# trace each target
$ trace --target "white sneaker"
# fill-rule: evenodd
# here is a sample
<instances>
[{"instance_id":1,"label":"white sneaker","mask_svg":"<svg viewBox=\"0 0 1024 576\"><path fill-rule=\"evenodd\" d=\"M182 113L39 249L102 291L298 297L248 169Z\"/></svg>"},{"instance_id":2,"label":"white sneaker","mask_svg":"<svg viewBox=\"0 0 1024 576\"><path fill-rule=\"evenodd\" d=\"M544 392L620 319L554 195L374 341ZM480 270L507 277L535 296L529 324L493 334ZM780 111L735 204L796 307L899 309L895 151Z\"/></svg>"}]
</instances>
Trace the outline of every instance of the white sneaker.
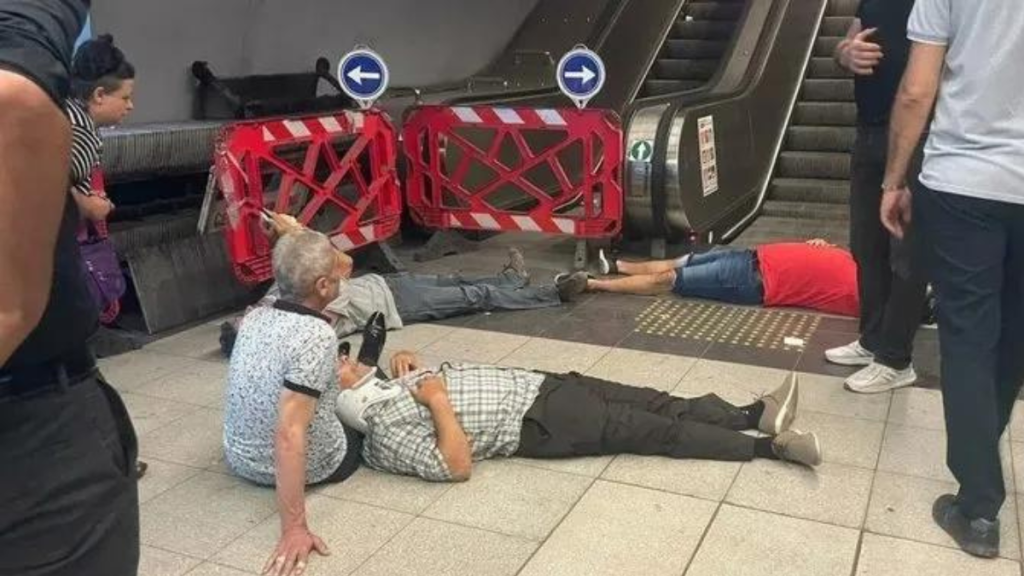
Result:
<instances>
[{"instance_id":1,"label":"white sneaker","mask_svg":"<svg viewBox=\"0 0 1024 576\"><path fill-rule=\"evenodd\" d=\"M861 346L859 340L847 345L830 349L825 352L826 359L830 362L835 364L847 366L867 366L873 363L874 357L873 353Z\"/></svg>"},{"instance_id":2,"label":"white sneaker","mask_svg":"<svg viewBox=\"0 0 1024 576\"><path fill-rule=\"evenodd\" d=\"M917 374L912 366L902 370L897 370L878 363L871 363L870 365L851 376L845 381L846 389L856 393L873 394L885 392L912 385L917 381Z\"/></svg>"}]
</instances>

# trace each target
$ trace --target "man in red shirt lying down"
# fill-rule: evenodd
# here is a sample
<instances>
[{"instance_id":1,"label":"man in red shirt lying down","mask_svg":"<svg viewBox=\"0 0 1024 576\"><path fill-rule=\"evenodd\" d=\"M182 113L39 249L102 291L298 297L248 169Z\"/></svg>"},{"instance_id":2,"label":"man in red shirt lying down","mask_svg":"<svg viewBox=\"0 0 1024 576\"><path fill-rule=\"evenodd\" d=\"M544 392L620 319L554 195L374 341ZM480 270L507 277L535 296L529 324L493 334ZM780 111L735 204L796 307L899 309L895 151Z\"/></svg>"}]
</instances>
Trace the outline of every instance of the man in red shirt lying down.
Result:
<instances>
[{"instance_id":1,"label":"man in red shirt lying down","mask_svg":"<svg viewBox=\"0 0 1024 576\"><path fill-rule=\"evenodd\" d=\"M752 249L717 248L707 253L686 255L674 260L631 262L610 259L600 252L601 274L622 274L625 278L588 280L588 291L654 295L671 291L682 297L710 299L734 304L808 308L826 313L854 317L859 315L856 263L849 252L820 239L800 243L779 243L765 244Z\"/></svg>"}]
</instances>

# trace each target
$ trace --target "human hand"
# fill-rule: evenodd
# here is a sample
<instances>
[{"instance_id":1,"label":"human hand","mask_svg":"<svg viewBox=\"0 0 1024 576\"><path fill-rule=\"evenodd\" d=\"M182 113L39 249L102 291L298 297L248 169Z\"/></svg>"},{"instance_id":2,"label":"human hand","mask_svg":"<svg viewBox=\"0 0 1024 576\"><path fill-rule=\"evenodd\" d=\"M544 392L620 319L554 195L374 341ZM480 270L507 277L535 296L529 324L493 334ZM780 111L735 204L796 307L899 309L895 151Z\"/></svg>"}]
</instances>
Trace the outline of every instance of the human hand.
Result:
<instances>
[{"instance_id":1,"label":"human hand","mask_svg":"<svg viewBox=\"0 0 1024 576\"><path fill-rule=\"evenodd\" d=\"M394 354L391 359L391 372L394 377L402 377L420 368L420 363L414 352L406 351L399 351Z\"/></svg>"},{"instance_id":2,"label":"human hand","mask_svg":"<svg viewBox=\"0 0 1024 576\"><path fill-rule=\"evenodd\" d=\"M428 378L423 379L419 384L412 392L414 399L421 404L429 408L439 402L447 402L448 398L446 387L443 378L437 376L433 376Z\"/></svg>"},{"instance_id":3,"label":"human hand","mask_svg":"<svg viewBox=\"0 0 1024 576\"><path fill-rule=\"evenodd\" d=\"M881 220L886 229L898 239L903 239L907 228L912 221L912 199L910 190L905 186L887 190L883 194L881 206Z\"/></svg>"},{"instance_id":4,"label":"human hand","mask_svg":"<svg viewBox=\"0 0 1024 576\"><path fill-rule=\"evenodd\" d=\"M815 239L811 239L806 242L810 246L822 248L829 247L833 247L834 245L825 240L820 238Z\"/></svg>"},{"instance_id":5,"label":"human hand","mask_svg":"<svg viewBox=\"0 0 1024 576\"><path fill-rule=\"evenodd\" d=\"M313 550L325 557L331 553L323 541L306 527L289 528L283 532L275 550L268 560L263 569L262 574L272 576L299 576L305 571L309 555Z\"/></svg>"},{"instance_id":6,"label":"human hand","mask_svg":"<svg viewBox=\"0 0 1024 576\"><path fill-rule=\"evenodd\" d=\"M842 42L838 51L838 58L840 65L856 75L872 75L876 66L880 63L884 56L881 46L867 39L876 32L878 28L870 28L860 32L853 38Z\"/></svg>"}]
</instances>

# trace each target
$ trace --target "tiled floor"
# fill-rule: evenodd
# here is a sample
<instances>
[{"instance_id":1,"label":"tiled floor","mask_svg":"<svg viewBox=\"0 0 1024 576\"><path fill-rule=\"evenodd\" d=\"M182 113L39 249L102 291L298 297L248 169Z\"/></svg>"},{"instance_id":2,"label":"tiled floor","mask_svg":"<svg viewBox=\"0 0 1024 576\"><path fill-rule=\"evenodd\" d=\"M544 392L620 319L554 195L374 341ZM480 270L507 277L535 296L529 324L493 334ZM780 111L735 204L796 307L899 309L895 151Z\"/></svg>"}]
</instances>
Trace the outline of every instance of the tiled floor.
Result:
<instances>
[{"instance_id":1,"label":"tiled floor","mask_svg":"<svg viewBox=\"0 0 1024 576\"><path fill-rule=\"evenodd\" d=\"M1009 497L1003 515L1002 559L982 562L963 555L930 519L931 501L954 487L945 466L942 409L937 390L937 348L934 332L922 331L917 362L927 386L878 396L856 396L841 389L847 371L828 366L820 359L825 348L855 339L854 321L824 317L804 349L767 350L696 340L658 338L634 331L633 318L652 302L649 298L590 296L564 309L475 316L391 332L387 350L413 349L432 362L455 359L563 371L571 370L687 396L712 392L732 401L745 403L782 382L793 369L801 375L801 412L795 425L821 434L826 463L815 471L775 462L724 463L623 456L554 461L518 459L480 463L468 484L439 485L362 469L346 483L311 490L307 502L312 528L327 541L333 554L312 560L310 575L506 575L839 576L1021 576L1020 506L1024 505L1024 411L1017 410L1004 452ZM229 576L258 574L278 532L273 490L250 485L229 475L221 457L221 401L226 365L217 352L217 326L213 321L159 341L138 352L103 361L104 375L123 393L139 433L141 452L151 467L140 485L143 541L141 576ZM571 255L571 244L538 251L524 240L538 282L550 277ZM502 256L484 251L428 265L434 271L491 272Z\"/></svg>"},{"instance_id":2,"label":"tiled floor","mask_svg":"<svg viewBox=\"0 0 1024 576\"><path fill-rule=\"evenodd\" d=\"M917 388L880 396L856 396L842 391L840 377L802 372L802 410L796 426L821 433L826 461L816 472L775 462L723 463L626 456L557 461L511 460L480 463L471 482L450 487L363 470L347 483L312 490L308 500L312 528L330 544L332 555L312 561L309 574L404 575L458 574L477 575L765 575L1020 575L1021 550L1017 508L1024 496L1010 497L1003 516L1003 559L986 563L963 556L930 520L930 504L937 495L954 488L943 464L944 435L938 391ZM140 485L142 501L143 576L257 574L278 532L273 492L230 477L222 463L220 400L226 363L217 357L215 324L206 324L164 340L144 350L102 362L105 376L123 392L139 432L142 455L152 466ZM743 402L782 382L788 371L782 369L441 325L419 325L392 333L389 349L413 348L436 360L449 358L575 371L688 395L713 391L730 400ZM1024 472L1024 415L1016 418L1005 452L1009 493L1017 494L1015 475Z\"/></svg>"}]
</instances>

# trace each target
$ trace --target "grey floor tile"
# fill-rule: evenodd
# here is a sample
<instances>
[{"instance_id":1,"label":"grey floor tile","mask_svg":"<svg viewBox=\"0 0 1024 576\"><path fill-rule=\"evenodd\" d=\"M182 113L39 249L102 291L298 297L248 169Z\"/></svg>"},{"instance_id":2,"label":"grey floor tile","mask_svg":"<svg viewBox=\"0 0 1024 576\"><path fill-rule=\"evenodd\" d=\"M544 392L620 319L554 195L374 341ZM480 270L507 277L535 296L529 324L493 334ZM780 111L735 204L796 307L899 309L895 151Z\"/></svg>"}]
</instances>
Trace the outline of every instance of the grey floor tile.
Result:
<instances>
[{"instance_id":1,"label":"grey floor tile","mask_svg":"<svg viewBox=\"0 0 1024 576\"><path fill-rule=\"evenodd\" d=\"M326 485L318 489L319 493L331 497L354 501L412 514L419 514L451 488L450 484L426 482L418 478L382 473L364 466L357 472L343 483Z\"/></svg>"},{"instance_id":2,"label":"grey floor tile","mask_svg":"<svg viewBox=\"0 0 1024 576\"><path fill-rule=\"evenodd\" d=\"M942 431L894 425L889 425L886 431L878 468L882 471L952 482L954 479L946 466L946 434Z\"/></svg>"},{"instance_id":3,"label":"grey floor tile","mask_svg":"<svg viewBox=\"0 0 1024 576\"><path fill-rule=\"evenodd\" d=\"M355 576L452 576L462 574L477 576L512 576L518 571L538 546L536 542L477 529L460 526L424 518L418 518L380 550L355 572Z\"/></svg>"},{"instance_id":4,"label":"grey floor tile","mask_svg":"<svg viewBox=\"0 0 1024 576\"><path fill-rule=\"evenodd\" d=\"M448 361L458 360L481 363L494 364L528 342L529 338L522 336L460 328L452 331L442 339L427 346L421 350L425 355L439 357Z\"/></svg>"},{"instance_id":5,"label":"grey floor tile","mask_svg":"<svg viewBox=\"0 0 1024 576\"><path fill-rule=\"evenodd\" d=\"M716 501L723 500L741 467L741 463L700 460L682 460L651 456L619 455L601 476L604 480L636 485L659 490Z\"/></svg>"},{"instance_id":6,"label":"grey floor tile","mask_svg":"<svg viewBox=\"0 0 1024 576\"><path fill-rule=\"evenodd\" d=\"M947 549L925 544L865 533L856 576L952 576L956 575L987 576L1020 576L1021 568L1018 563L1005 560L985 560L974 558L957 550Z\"/></svg>"},{"instance_id":7,"label":"grey floor tile","mask_svg":"<svg viewBox=\"0 0 1024 576\"><path fill-rule=\"evenodd\" d=\"M606 347L540 338L534 338L508 355L501 359L501 364L525 368L553 372L586 372L612 349Z\"/></svg>"},{"instance_id":8,"label":"grey floor tile","mask_svg":"<svg viewBox=\"0 0 1024 576\"><path fill-rule=\"evenodd\" d=\"M141 435L151 432L199 410L198 405L145 395L137 392L122 392L121 396L127 408L137 435Z\"/></svg>"},{"instance_id":9,"label":"grey floor tile","mask_svg":"<svg viewBox=\"0 0 1024 576\"><path fill-rule=\"evenodd\" d=\"M793 424L794 428L803 431L816 433L820 439L824 461L870 469L875 468L886 424L879 422L818 413L804 410L800 411Z\"/></svg>"},{"instance_id":10,"label":"grey floor tile","mask_svg":"<svg viewBox=\"0 0 1024 576\"><path fill-rule=\"evenodd\" d=\"M654 388L668 392L673 391L682 379L698 361L694 358L623 349L613 349L585 372L591 376L630 385Z\"/></svg>"},{"instance_id":11,"label":"grey floor tile","mask_svg":"<svg viewBox=\"0 0 1024 576\"><path fill-rule=\"evenodd\" d=\"M807 468L775 461L759 460L744 465L726 498L727 502L746 507L858 529L863 525L870 493L873 471L843 465L827 463L813 470Z\"/></svg>"},{"instance_id":12,"label":"grey floor tile","mask_svg":"<svg viewBox=\"0 0 1024 576\"><path fill-rule=\"evenodd\" d=\"M274 491L268 488L257 487L227 476L208 472L203 472L140 506L142 543L175 552L206 559L274 514L276 510Z\"/></svg>"},{"instance_id":13,"label":"grey floor tile","mask_svg":"<svg viewBox=\"0 0 1024 576\"><path fill-rule=\"evenodd\" d=\"M1024 402L1020 401L1017 401L1012 415L1010 427L1010 432L1012 440L1019 442L1024 442L1024 406Z\"/></svg>"},{"instance_id":14,"label":"grey floor tile","mask_svg":"<svg viewBox=\"0 0 1024 576\"><path fill-rule=\"evenodd\" d=\"M522 571L523 576L598 576L602 575L617 576L674 576L682 573L715 511L716 503L635 487L598 481L587 493Z\"/></svg>"},{"instance_id":15,"label":"grey floor tile","mask_svg":"<svg viewBox=\"0 0 1024 576\"><path fill-rule=\"evenodd\" d=\"M243 571L208 562L202 564L192 571L186 574L189 576L248 576L258 574L258 571Z\"/></svg>"},{"instance_id":16,"label":"grey floor tile","mask_svg":"<svg viewBox=\"0 0 1024 576\"><path fill-rule=\"evenodd\" d=\"M594 457L588 457L557 459L542 459L514 458L514 462L524 465L562 473L573 474L593 478L600 476L607 468L614 458L613 456L598 456Z\"/></svg>"},{"instance_id":17,"label":"grey floor tile","mask_svg":"<svg viewBox=\"0 0 1024 576\"><path fill-rule=\"evenodd\" d=\"M713 393L730 402L741 405L749 404L765 393L770 392L782 384L788 375L788 371L772 368L768 368L716 361L700 360L685 376L676 389L676 394L686 396L697 396Z\"/></svg>"},{"instance_id":18,"label":"grey floor tile","mask_svg":"<svg viewBox=\"0 0 1024 576\"><path fill-rule=\"evenodd\" d=\"M456 330L449 326L429 324L413 324L398 330L389 331L387 339L387 349L396 351L401 350L417 351L442 340Z\"/></svg>"},{"instance_id":19,"label":"grey floor tile","mask_svg":"<svg viewBox=\"0 0 1024 576\"><path fill-rule=\"evenodd\" d=\"M228 364L202 361L197 361L172 373L153 380L135 390L139 394L214 408L223 407L227 382Z\"/></svg>"},{"instance_id":20,"label":"grey floor tile","mask_svg":"<svg viewBox=\"0 0 1024 576\"><path fill-rule=\"evenodd\" d=\"M141 546L140 553L140 561L138 571L138 576L182 576L200 564L202 560L148 546Z\"/></svg>"},{"instance_id":21,"label":"grey floor tile","mask_svg":"<svg viewBox=\"0 0 1024 576\"><path fill-rule=\"evenodd\" d=\"M859 535L857 530L839 527L752 510L723 505L714 520L685 576L762 576L772 574L791 576L848 576L852 571Z\"/></svg>"},{"instance_id":22,"label":"grey floor tile","mask_svg":"<svg viewBox=\"0 0 1024 576\"><path fill-rule=\"evenodd\" d=\"M175 421L172 425L164 427L140 436L139 441L142 458L151 456L162 460L199 468L207 468L223 461L223 417L220 411L202 408Z\"/></svg>"},{"instance_id":23,"label":"grey floor tile","mask_svg":"<svg viewBox=\"0 0 1024 576\"><path fill-rule=\"evenodd\" d=\"M193 363L193 359L149 352L145 350L140 350L110 358L100 360L98 364L103 375L108 382L120 391L132 391L157 378L171 374Z\"/></svg>"},{"instance_id":24,"label":"grey floor tile","mask_svg":"<svg viewBox=\"0 0 1024 576\"><path fill-rule=\"evenodd\" d=\"M533 540L544 539L592 483L591 479L575 475L558 473L504 461L492 461L478 464L470 481L454 486L424 512L423 516L468 526L476 527Z\"/></svg>"},{"instance_id":25,"label":"grey floor tile","mask_svg":"<svg viewBox=\"0 0 1024 576\"><path fill-rule=\"evenodd\" d=\"M312 576L329 576L345 574L352 572L413 520L413 516L353 502L338 500L319 495L312 495L305 500L309 527L312 532L322 538L331 552L328 556L311 555L305 574ZM214 562L244 570L261 570L268 558L272 554L280 536L280 522L276 515L272 515L255 528L241 536L213 557Z\"/></svg>"},{"instance_id":26,"label":"grey floor tile","mask_svg":"<svg viewBox=\"0 0 1024 576\"><path fill-rule=\"evenodd\" d=\"M1011 456L1014 474L1016 482L1016 491L1019 493L1024 493L1024 443L1020 442L1011 442ZM1005 469L1005 461L1004 466Z\"/></svg>"},{"instance_id":27,"label":"grey floor tile","mask_svg":"<svg viewBox=\"0 0 1024 576\"><path fill-rule=\"evenodd\" d=\"M904 388L893 393L892 408L889 415L889 421L900 425L933 430L945 430L944 412L941 391L918 388Z\"/></svg>"},{"instance_id":28,"label":"grey floor tile","mask_svg":"<svg viewBox=\"0 0 1024 576\"><path fill-rule=\"evenodd\" d=\"M202 470L165 461L149 458L144 460L149 464L146 474L139 482L139 499L141 504L149 501L170 489L199 474Z\"/></svg>"},{"instance_id":29,"label":"grey floor tile","mask_svg":"<svg viewBox=\"0 0 1024 576\"><path fill-rule=\"evenodd\" d=\"M220 333L219 324L208 324L200 325L157 341L146 347L150 351L211 361L225 361L221 353L219 341Z\"/></svg>"},{"instance_id":30,"label":"grey floor tile","mask_svg":"<svg viewBox=\"0 0 1024 576\"><path fill-rule=\"evenodd\" d=\"M862 395L851 393L843 388L844 378L840 377L805 373L799 373L800 383L799 409L852 418L881 421L885 422L891 401L891 394Z\"/></svg>"},{"instance_id":31,"label":"grey floor tile","mask_svg":"<svg viewBox=\"0 0 1024 576\"><path fill-rule=\"evenodd\" d=\"M957 545L932 519L932 506L936 498L943 494L956 493L955 483L879 472L874 483L866 528L871 532L953 548ZM1012 499L1008 499L1001 513L1001 554L1006 558L1019 559L1021 554L1017 521L1017 511Z\"/></svg>"}]
</instances>

